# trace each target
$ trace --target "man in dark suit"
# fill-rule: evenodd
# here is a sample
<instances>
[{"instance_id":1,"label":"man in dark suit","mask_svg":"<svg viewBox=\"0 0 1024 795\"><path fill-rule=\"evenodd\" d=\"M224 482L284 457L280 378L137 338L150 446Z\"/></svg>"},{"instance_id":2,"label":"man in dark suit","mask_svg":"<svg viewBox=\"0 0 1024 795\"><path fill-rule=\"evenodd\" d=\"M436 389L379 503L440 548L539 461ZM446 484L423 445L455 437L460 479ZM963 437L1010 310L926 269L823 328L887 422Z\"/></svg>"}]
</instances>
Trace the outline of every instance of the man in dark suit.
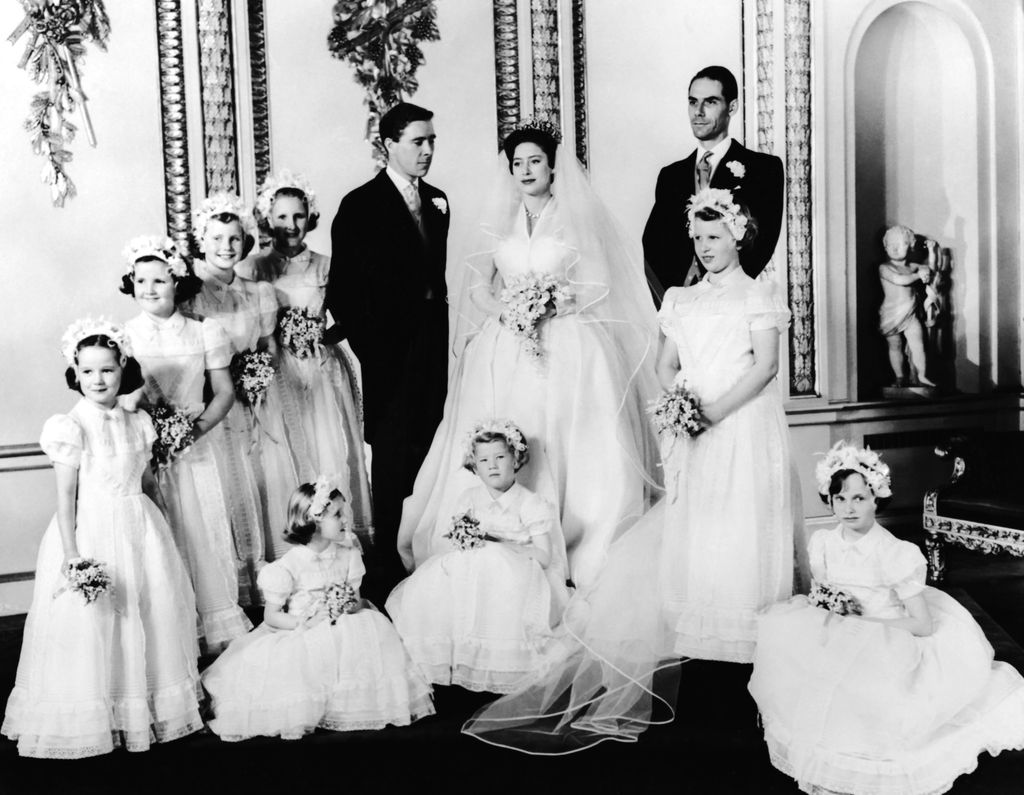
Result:
<instances>
[{"instance_id":1,"label":"man in dark suit","mask_svg":"<svg viewBox=\"0 0 1024 795\"><path fill-rule=\"evenodd\" d=\"M645 259L663 288L693 283L705 273L694 255L694 247L687 228L686 205L692 195L702 187L723 188L732 191L735 200L745 205L757 222L758 234L751 245L740 251L741 266L750 276L757 276L765 267L773 255L780 232L784 202L784 170L780 158L747 149L728 135L729 121L738 108L738 87L734 76L726 67L709 66L698 72L691 81L689 88L689 117L692 130L700 145L688 158L662 168L657 181L655 202L642 236Z\"/></svg>"},{"instance_id":2,"label":"man in dark suit","mask_svg":"<svg viewBox=\"0 0 1024 795\"><path fill-rule=\"evenodd\" d=\"M326 301L343 337L347 338L361 366L364 403L364 435L372 450L371 474L376 542L369 558L380 571L373 586L384 591L406 575L395 547L403 499L409 494L442 415L447 383L447 314L445 272L449 212L446 194L422 180L431 165L435 145L432 112L408 103L399 103L382 117L378 131L388 155L387 168L343 198L332 225L332 258Z\"/></svg>"}]
</instances>

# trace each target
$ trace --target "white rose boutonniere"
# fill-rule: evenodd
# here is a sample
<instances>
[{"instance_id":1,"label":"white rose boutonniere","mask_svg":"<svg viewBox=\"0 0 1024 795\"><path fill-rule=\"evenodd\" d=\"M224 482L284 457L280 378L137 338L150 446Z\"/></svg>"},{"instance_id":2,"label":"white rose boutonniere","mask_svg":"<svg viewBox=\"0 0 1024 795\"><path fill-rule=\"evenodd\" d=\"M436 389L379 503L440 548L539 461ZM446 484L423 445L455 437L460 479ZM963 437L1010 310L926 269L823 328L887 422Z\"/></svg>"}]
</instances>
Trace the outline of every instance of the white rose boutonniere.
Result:
<instances>
[{"instance_id":1,"label":"white rose boutonniere","mask_svg":"<svg viewBox=\"0 0 1024 795\"><path fill-rule=\"evenodd\" d=\"M437 209L443 214L447 214L448 210L448 205L446 199L440 197L432 198L432 202Z\"/></svg>"},{"instance_id":2,"label":"white rose boutonniere","mask_svg":"<svg viewBox=\"0 0 1024 795\"><path fill-rule=\"evenodd\" d=\"M734 177L741 180L745 175L746 171L745 167L741 162L735 161L730 161L725 164Z\"/></svg>"}]
</instances>

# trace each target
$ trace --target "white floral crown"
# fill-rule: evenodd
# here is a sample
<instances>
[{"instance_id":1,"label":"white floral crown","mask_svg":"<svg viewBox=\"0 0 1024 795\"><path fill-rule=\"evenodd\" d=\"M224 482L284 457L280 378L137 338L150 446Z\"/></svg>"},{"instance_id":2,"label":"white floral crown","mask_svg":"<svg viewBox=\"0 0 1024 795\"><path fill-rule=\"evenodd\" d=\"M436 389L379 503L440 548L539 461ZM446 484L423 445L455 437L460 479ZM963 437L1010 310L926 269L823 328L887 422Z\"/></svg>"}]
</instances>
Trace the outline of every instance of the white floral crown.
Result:
<instances>
[{"instance_id":1,"label":"white floral crown","mask_svg":"<svg viewBox=\"0 0 1024 795\"><path fill-rule=\"evenodd\" d=\"M93 318L88 317L75 320L63 334L61 340L61 352L68 366L74 366L77 361L78 346L81 341L92 336L103 335L111 339L118 347L121 367L125 364L128 357L132 355L131 345L126 333L123 328L104 317Z\"/></svg>"},{"instance_id":2,"label":"white floral crown","mask_svg":"<svg viewBox=\"0 0 1024 795\"><path fill-rule=\"evenodd\" d=\"M252 214L246 206L240 196L222 191L218 191L205 198L193 213L193 234L200 251L205 252L204 239L207 227L212 217L224 213L237 216L244 232L258 240L258 231Z\"/></svg>"},{"instance_id":3,"label":"white floral crown","mask_svg":"<svg viewBox=\"0 0 1024 795\"><path fill-rule=\"evenodd\" d=\"M255 212L261 219L269 221L274 199L278 191L285 188L291 188L302 193L305 197L309 216L320 214L316 195L307 179L302 175L285 169L267 178L260 190L255 207Z\"/></svg>"},{"instance_id":4,"label":"white floral crown","mask_svg":"<svg viewBox=\"0 0 1024 795\"><path fill-rule=\"evenodd\" d=\"M688 230L691 238L694 234L694 223L697 211L708 209L713 210L723 216L722 220L726 225L734 239L738 241L742 240L746 232L748 218L742 214L739 205L733 201L733 194L727 189L704 188L692 196L687 205Z\"/></svg>"},{"instance_id":5,"label":"white floral crown","mask_svg":"<svg viewBox=\"0 0 1024 795\"><path fill-rule=\"evenodd\" d=\"M879 498L887 498L892 496L890 474L890 470L877 453L868 448L862 449L848 443L844 440L839 440L816 466L815 473L819 494L827 498L832 478L835 473L842 470L850 470L861 474L873 494Z\"/></svg>"},{"instance_id":6,"label":"white floral crown","mask_svg":"<svg viewBox=\"0 0 1024 795\"><path fill-rule=\"evenodd\" d=\"M145 257L152 257L165 263L173 276L180 278L185 276L188 272L187 265L179 252L175 243L170 237L155 235L143 235L131 239L121 251L126 260L126 273L130 275L134 273L136 262Z\"/></svg>"},{"instance_id":7,"label":"white floral crown","mask_svg":"<svg viewBox=\"0 0 1024 795\"><path fill-rule=\"evenodd\" d=\"M465 437L464 448L464 465L472 462L474 454L474 439L482 433L493 433L502 435L507 441L513 453L517 458L524 454L528 451L528 444L524 434L510 419L494 419L478 423Z\"/></svg>"}]
</instances>

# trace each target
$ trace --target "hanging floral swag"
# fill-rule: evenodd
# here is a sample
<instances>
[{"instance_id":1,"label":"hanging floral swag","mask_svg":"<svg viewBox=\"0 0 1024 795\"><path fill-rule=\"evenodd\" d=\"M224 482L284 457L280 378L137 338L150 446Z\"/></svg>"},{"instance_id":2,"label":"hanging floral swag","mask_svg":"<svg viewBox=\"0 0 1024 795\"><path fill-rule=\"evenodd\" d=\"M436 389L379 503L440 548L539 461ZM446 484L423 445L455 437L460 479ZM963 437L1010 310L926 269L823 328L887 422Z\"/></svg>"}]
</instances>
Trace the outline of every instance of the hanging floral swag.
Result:
<instances>
[{"instance_id":1,"label":"hanging floral swag","mask_svg":"<svg viewBox=\"0 0 1024 795\"><path fill-rule=\"evenodd\" d=\"M354 66L356 80L366 91L365 102L369 110L366 138L375 147L374 157L382 167L386 161L386 153L378 136L378 124L383 113L406 96L414 93L419 86L414 74L425 59L419 45L422 41L438 41L440 36L436 23L436 9L434 0L338 0L333 7L334 26L328 37L328 46L333 56Z\"/></svg>"},{"instance_id":2,"label":"hanging floral swag","mask_svg":"<svg viewBox=\"0 0 1024 795\"><path fill-rule=\"evenodd\" d=\"M33 152L47 158L40 177L50 186L52 205L62 207L66 199L75 196L76 188L64 169L73 155L66 147L73 139L77 129L67 118L76 108L80 110L88 141L94 147L96 141L81 85L78 66L85 54L85 41L91 41L105 51L110 32L109 18L101 0L21 0L26 16L7 39L13 44L27 34L28 41L18 67L26 70L33 81L39 84L49 82L49 89L38 93L32 98L30 113L23 125L30 135Z\"/></svg>"}]
</instances>

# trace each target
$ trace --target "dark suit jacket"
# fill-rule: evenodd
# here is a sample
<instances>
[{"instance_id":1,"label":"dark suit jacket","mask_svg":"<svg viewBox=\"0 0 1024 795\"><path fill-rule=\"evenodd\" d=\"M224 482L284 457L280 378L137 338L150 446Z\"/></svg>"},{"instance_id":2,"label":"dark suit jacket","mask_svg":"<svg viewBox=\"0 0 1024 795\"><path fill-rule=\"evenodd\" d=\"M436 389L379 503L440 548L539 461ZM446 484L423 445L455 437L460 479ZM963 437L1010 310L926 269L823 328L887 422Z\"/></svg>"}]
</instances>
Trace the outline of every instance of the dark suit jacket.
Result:
<instances>
[{"instance_id":1,"label":"dark suit jacket","mask_svg":"<svg viewBox=\"0 0 1024 795\"><path fill-rule=\"evenodd\" d=\"M332 258L326 301L343 337L347 338L362 367L364 402L364 433L371 444L378 421L397 393L407 389L414 370L447 371L447 314L445 272L447 238L450 217L444 192L420 180L419 184L425 237L421 236L402 195L383 169L373 179L347 194L342 200L332 225ZM430 340L439 339L441 343L424 348L424 332L429 327ZM410 393L410 402L421 397Z\"/></svg>"},{"instance_id":2,"label":"dark suit jacket","mask_svg":"<svg viewBox=\"0 0 1024 795\"><path fill-rule=\"evenodd\" d=\"M734 140L712 175L710 187L729 189L737 201L746 205L758 223L758 234L752 244L740 251L741 266L752 278L760 273L772 257L780 232L784 202L784 170L781 160L776 156L750 151ZM697 149L690 156L663 168L657 180L655 203L644 230L643 243L645 259L664 288L681 285L694 256L694 247L687 228L686 205L695 190L695 171L697 155ZM740 163L746 172L738 178L727 165L732 162Z\"/></svg>"}]
</instances>

